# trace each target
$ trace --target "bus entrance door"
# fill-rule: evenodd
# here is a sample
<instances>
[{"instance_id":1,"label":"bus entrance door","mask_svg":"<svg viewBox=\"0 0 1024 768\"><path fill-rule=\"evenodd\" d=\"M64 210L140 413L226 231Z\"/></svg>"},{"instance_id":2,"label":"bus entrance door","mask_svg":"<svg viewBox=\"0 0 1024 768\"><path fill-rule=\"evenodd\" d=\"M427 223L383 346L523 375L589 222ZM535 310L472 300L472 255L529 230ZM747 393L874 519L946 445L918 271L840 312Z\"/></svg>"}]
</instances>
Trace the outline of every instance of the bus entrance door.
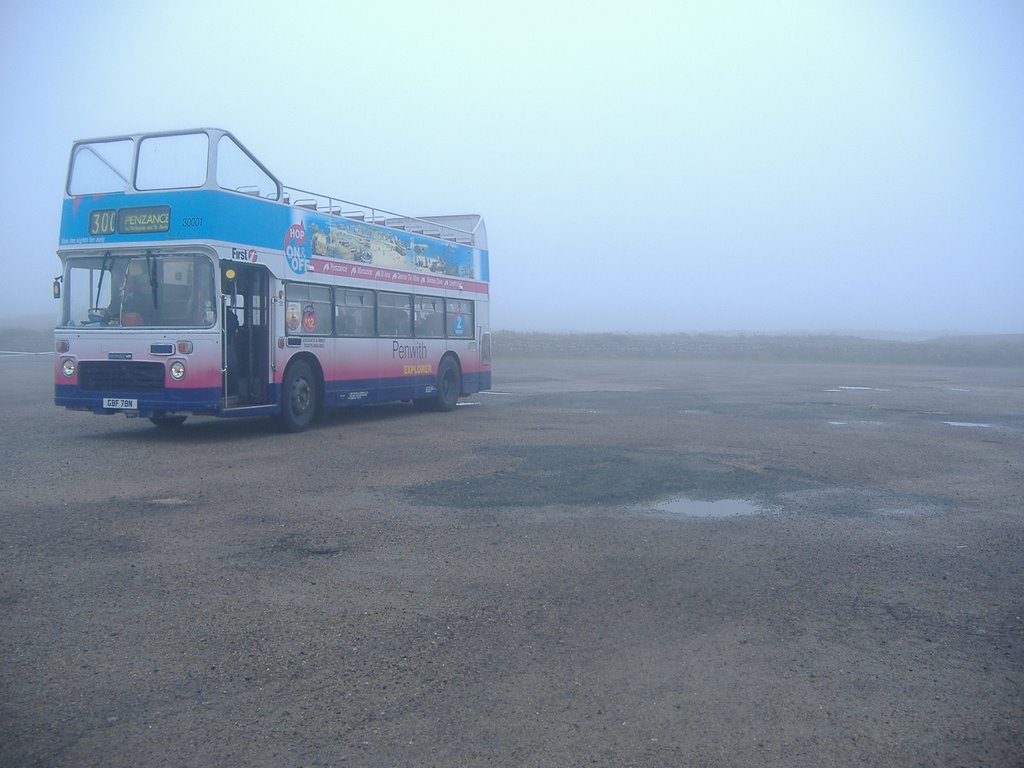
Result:
<instances>
[{"instance_id":1,"label":"bus entrance door","mask_svg":"<svg viewBox=\"0 0 1024 768\"><path fill-rule=\"evenodd\" d=\"M222 263L223 359L223 385L225 409L240 408L266 404L269 375L268 288L269 282L267 269L261 267L226 261Z\"/></svg>"}]
</instances>

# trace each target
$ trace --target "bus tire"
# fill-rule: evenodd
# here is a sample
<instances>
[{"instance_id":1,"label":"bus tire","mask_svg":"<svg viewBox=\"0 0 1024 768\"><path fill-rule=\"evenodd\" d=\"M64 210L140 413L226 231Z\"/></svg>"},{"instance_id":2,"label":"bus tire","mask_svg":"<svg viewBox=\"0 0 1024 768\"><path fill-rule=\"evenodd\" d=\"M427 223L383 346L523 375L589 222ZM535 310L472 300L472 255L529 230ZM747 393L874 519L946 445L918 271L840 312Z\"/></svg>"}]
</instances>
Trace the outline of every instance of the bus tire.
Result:
<instances>
[{"instance_id":1,"label":"bus tire","mask_svg":"<svg viewBox=\"0 0 1024 768\"><path fill-rule=\"evenodd\" d=\"M154 416L149 419L154 425L160 428L173 428L181 426L185 422L188 417L186 416L179 415L175 416Z\"/></svg>"},{"instance_id":2,"label":"bus tire","mask_svg":"<svg viewBox=\"0 0 1024 768\"><path fill-rule=\"evenodd\" d=\"M461 393L461 373L459 365L455 358L450 355L442 359L439 366L437 384L437 395L434 403L437 410L443 412L449 412L455 409L459 397Z\"/></svg>"},{"instance_id":3,"label":"bus tire","mask_svg":"<svg viewBox=\"0 0 1024 768\"><path fill-rule=\"evenodd\" d=\"M289 366L283 380L281 392L281 424L287 432L302 432L314 422L318 407L318 385L310 364L300 359Z\"/></svg>"}]
</instances>

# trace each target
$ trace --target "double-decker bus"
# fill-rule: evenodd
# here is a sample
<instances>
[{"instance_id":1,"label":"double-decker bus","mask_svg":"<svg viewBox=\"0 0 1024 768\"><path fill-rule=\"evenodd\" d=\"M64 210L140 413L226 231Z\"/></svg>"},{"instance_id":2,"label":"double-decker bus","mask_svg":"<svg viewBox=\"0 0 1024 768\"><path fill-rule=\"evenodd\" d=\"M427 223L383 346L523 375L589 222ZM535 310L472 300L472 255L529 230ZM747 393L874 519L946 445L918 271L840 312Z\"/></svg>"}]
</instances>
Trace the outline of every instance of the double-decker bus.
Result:
<instances>
[{"instance_id":1,"label":"double-decker bus","mask_svg":"<svg viewBox=\"0 0 1024 768\"><path fill-rule=\"evenodd\" d=\"M487 234L480 215L412 217L285 186L228 131L206 128L80 140L72 146L61 220L59 256L64 270L54 283L54 295L63 302L55 334L55 403L70 409L147 418L159 426L178 426L191 415L237 416L276 415L288 431L305 430L323 408L398 401L443 411L453 410L459 397L491 387Z\"/></svg>"}]
</instances>

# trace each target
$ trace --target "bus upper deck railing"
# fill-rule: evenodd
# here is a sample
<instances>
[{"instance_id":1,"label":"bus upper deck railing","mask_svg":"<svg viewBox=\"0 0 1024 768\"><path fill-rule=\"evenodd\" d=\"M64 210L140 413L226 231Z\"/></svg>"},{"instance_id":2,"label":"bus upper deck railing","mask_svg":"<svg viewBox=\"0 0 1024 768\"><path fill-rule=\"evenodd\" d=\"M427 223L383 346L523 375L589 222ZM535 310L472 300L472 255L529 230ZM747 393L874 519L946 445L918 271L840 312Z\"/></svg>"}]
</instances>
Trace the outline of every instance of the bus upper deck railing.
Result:
<instances>
[{"instance_id":1,"label":"bus upper deck railing","mask_svg":"<svg viewBox=\"0 0 1024 768\"><path fill-rule=\"evenodd\" d=\"M486 248L480 217L473 215L454 215L431 217L413 217L331 196L283 185L281 202L323 214L409 232L461 244Z\"/></svg>"}]
</instances>

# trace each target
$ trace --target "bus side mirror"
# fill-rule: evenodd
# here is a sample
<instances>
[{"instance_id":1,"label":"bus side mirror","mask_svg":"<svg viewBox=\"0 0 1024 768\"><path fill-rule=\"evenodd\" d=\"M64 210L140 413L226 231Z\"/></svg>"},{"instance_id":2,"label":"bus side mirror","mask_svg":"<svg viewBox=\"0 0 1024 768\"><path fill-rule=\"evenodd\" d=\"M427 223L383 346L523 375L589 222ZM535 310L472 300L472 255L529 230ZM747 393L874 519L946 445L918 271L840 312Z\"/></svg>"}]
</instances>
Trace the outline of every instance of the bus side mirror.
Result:
<instances>
[{"instance_id":1,"label":"bus side mirror","mask_svg":"<svg viewBox=\"0 0 1024 768\"><path fill-rule=\"evenodd\" d=\"M59 276L54 279L52 286L53 298L56 299L61 299L61 287L62 277Z\"/></svg>"}]
</instances>

